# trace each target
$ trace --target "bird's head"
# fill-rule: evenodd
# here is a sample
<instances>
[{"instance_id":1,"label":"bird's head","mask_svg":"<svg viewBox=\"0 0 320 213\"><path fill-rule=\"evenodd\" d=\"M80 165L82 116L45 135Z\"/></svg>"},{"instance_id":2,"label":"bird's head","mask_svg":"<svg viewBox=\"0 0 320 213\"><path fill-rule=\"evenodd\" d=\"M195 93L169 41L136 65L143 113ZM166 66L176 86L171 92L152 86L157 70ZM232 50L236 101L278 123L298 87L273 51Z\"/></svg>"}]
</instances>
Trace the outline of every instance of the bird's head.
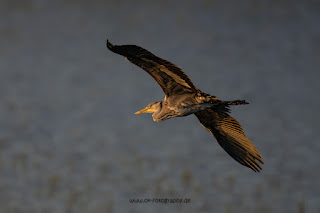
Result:
<instances>
[{"instance_id":1,"label":"bird's head","mask_svg":"<svg viewBox=\"0 0 320 213\"><path fill-rule=\"evenodd\" d=\"M161 102L159 101L157 102L153 102L149 104L148 105L147 107L135 113L135 114L148 113L153 113L161 109Z\"/></svg>"}]
</instances>

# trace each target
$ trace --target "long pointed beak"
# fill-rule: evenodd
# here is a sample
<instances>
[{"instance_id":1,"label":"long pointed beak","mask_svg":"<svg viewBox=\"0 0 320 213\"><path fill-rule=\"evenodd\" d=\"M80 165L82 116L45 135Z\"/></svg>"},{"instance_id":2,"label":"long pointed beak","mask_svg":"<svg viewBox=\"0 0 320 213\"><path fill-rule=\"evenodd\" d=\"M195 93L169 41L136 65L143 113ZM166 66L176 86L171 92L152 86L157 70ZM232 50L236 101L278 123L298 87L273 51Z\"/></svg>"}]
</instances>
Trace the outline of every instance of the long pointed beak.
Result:
<instances>
[{"instance_id":1,"label":"long pointed beak","mask_svg":"<svg viewBox=\"0 0 320 213\"><path fill-rule=\"evenodd\" d=\"M149 108L144 108L146 109L143 109L139 111L135 112L135 114L148 113L153 113L154 111Z\"/></svg>"}]
</instances>

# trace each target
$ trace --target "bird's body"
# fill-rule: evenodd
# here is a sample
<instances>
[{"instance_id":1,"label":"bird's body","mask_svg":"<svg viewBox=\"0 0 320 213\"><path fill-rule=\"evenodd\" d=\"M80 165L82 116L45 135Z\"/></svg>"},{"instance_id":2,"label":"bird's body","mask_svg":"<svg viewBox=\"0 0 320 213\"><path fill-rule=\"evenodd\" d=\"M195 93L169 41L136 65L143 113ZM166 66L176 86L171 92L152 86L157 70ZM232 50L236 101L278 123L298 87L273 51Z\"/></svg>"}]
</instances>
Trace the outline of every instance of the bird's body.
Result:
<instances>
[{"instance_id":1,"label":"bird's body","mask_svg":"<svg viewBox=\"0 0 320 213\"><path fill-rule=\"evenodd\" d=\"M150 103L145 109L136 112L136 114L145 113L152 113L153 120L157 122L163 121L170 118L186 116L194 113L200 122L207 130L211 132L221 146L230 156L243 165L257 171L262 168L256 160L263 162L261 156L255 147L245 135L239 123L228 114L230 105L235 105L248 104L244 100L222 101L213 96L205 93L195 87L189 78L180 68L169 62L154 55L148 51L136 45L113 45L107 40L107 48L113 52L122 55L128 60L148 72L158 83L165 94L164 100Z\"/></svg>"},{"instance_id":2,"label":"bird's body","mask_svg":"<svg viewBox=\"0 0 320 213\"><path fill-rule=\"evenodd\" d=\"M230 101L224 102L218 99L214 96L211 96L200 91L197 93L189 93L177 96L173 96L166 98L162 101L154 102L151 104L155 104L157 109L152 116L154 121L158 122L163 121L170 118L177 117L181 117L189 115L204 110L212 108L216 108L216 110L220 110L221 114L224 111L228 111L227 106L230 105L246 104L246 101Z\"/></svg>"}]
</instances>

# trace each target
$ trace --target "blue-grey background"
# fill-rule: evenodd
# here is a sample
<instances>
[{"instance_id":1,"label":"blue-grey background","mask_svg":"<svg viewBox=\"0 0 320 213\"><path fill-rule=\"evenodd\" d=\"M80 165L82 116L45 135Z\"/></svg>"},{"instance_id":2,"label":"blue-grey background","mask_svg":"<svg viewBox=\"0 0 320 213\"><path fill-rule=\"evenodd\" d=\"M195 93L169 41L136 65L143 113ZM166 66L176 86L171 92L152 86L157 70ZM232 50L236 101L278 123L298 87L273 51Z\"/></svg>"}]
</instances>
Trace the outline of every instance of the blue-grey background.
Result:
<instances>
[{"instance_id":1,"label":"blue-grey background","mask_svg":"<svg viewBox=\"0 0 320 213\"><path fill-rule=\"evenodd\" d=\"M109 212L285 212L320 212L320 160L319 113L320 23L320 1L209 1L124 1L87 1L13 0L0 2L0 204L0 212L64 212ZM246 99L251 105L234 106L232 115L241 123L247 136L257 147L265 162L261 173L255 173L237 163L216 143L214 138L198 122L195 116L173 119L158 123L153 122L150 114L134 115L135 111L142 109L150 102L163 99L163 93L154 80L143 71L105 48L106 38L115 44L136 44L180 66L190 77L198 88L223 100ZM129 204L129 198L191 198L191 204Z\"/></svg>"}]
</instances>

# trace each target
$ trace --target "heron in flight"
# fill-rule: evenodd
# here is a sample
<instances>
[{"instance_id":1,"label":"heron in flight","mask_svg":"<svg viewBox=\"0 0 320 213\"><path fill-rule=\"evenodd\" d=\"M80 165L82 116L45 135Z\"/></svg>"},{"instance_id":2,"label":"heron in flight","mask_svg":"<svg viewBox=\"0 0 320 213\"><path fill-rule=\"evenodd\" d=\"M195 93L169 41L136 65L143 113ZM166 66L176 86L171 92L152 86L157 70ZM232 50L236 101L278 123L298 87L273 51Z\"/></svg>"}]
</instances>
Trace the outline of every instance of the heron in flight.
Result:
<instances>
[{"instance_id":1,"label":"heron in flight","mask_svg":"<svg viewBox=\"0 0 320 213\"><path fill-rule=\"evenodd\" d=\"M129 61L143 69L155 79L162 89L165 95L164 100L150 103L147 107L134 114L147 113L152 113L153 120L157 122L163 121L170 118L186 116L191 114L195 114L202 126L212 133L222 148L234 159L241 164L252 169L256 172L262 169L258 162L264 163L257 149L245 135L241 126L235 119L228 114L230 111L229 106L236 105L248 104L245 100L223 101L214 96L207 94L196 88L187 75L178 67L172 63L156 56L150 52L136 45L113 45L107 40L106 47L113 52L122 55Z\"/></svg>"}]
</instances>

